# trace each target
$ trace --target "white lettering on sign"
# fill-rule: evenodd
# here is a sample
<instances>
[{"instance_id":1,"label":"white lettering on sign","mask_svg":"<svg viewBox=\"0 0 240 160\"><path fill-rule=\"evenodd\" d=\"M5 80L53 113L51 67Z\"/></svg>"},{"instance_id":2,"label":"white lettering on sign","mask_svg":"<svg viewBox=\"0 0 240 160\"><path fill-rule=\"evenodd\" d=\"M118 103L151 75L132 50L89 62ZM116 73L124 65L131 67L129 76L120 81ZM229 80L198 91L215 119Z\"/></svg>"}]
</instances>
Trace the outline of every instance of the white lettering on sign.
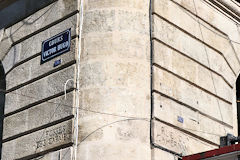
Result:
<instances>
[{"instance_id":1,"label":"white lettering on sign","mask_svg":"<svg viewBox=\"0 0 240 160\"><path fill-rule=\"evenodd\" d=\"M57 48L55 47L52 48L44 52L44 56L46 57L53 54L57 51Z\"/></svg>"},{"instance_id":2,"label":"white lettering on sign","mask_svg":"<svg viewBox=\"0 0 240 160\"><path fill-rule=\"evenodd\" d=\"M62 49L64 49L68 47L69 46L69 42L67 41L65 42L64 42L58 45L57 48L58 51Z\"/></svg>"},{"instance_id":3,"label":"white lettering on sign","mask_svg":"<svg viewBox=\"0 0 240 160\"><path fill-rule=\"evenodd\" d=\"M42 42L42 46L41 61L40 63L42 64L48 61L49 60L53 59L53 58L58 56L69 51L70 51L71 41L71 29L68 29L49 39Z\"/></svg>"},{"instance_id":4,"label":"white lettering on sign","mask_svg":"<svg viewBox=\"0 0 240 160\"><path fill-rule=\"evenodd\" d=\"M62 41L63 39L63 35L54 39L49 42L49 47L54 45L55 44L56 44Z\"/></svg>"}]
</instances>

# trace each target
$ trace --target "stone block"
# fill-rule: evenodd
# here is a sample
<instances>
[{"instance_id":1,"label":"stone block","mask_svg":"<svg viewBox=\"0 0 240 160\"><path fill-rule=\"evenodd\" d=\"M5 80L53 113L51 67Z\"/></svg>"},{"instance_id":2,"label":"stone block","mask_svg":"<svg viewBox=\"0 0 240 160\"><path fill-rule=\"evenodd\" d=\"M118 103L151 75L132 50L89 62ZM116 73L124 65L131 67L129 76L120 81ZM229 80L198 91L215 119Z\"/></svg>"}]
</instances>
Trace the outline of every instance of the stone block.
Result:
<instances>
[{"instance_id":1,"label":"stone block","mask_svg":"<svg viewBox=\"0 0 240 160\"><path fill-rule=\"evenodd\" d=\"M110 33L100 33L88 34L84 36L84 53L83 51L81 60L83 61L105 59L103 60L118 59L125 60L127 59L133 61L139 61L143 62L145 61L149 61L150 58L149 53L150 49L149 36L145 36L141 34L132 33L118 32L112 32Z\"/></svg>"},{"instance_id":2,"label":"stone block","mask_svg":"<svg viewBox=\"0 0 240 160\"><path fill-rule=\"evenodd\" d=\"M50 28L31 37L17 44L10 49L10 50L6 55L3 60L3 63L5 68L5 72L8 72L15 64L20 62L40 52L41 52L41 48L42 42L43 41L69 28L71 28L71 35L74 36L76 35L76 27L77 15L75 15L55 25ZM0 44L1 46L1 42Z\"/></svg>"},{"instance_id":3,"label":"stone block","mask_svg":"<svg viewBox=\"0 0 240 160\"><path fill-rule=\"evenodd\" d=\"M140 118L121 117L96 113L81 111L80 115L81 127L79 128L79 132L80 137L78 151L78 160L97 159L101 159L108 160L112 159L116 160L120 160L129 158L134 159L142 159L149 160L151 159L150 144L149 139L150 131L149 120L145 120Z\"/></svg>"},{"instance_id":4,"label":"stone block","mask_svg":"<svg viewBox=\"0 0 240 160\"><path fill-rule=\"evenodd\" d=\"M72 120L70 120L65 122L43 129L35 132L18 138L12 141L7 142L3 143L2 153L2 159L5 160L10 160L22 158L28 156L51 149L58 146L71 143L72 141Z\"/></svg>"},{"instance_id":5,"label":"stone block","mask_svg":"<svg viewBox=\"0 0 240 160\"><path fill-rule=\"evenodd\" d=\"M200 17L207 22L213 26L217 28L226 34L233 40L237 41L240 39L240 35L235 33L239 32L237 30L236 22L217 10L212 6L208 4L209 2L202 1L196 0L193 1L189 0L172 0L176 3L184 7L193 13L197 14Z\"/></svg>"},{"instance_id":6,"label":"stone block","mask_svg":"<svg viewBox=\"0 0 240 160\"><path fill-rule=\"evenodd\" d=\"M132 33L116 32L112 32L110 33L100 33L88 34L84 36L84 48L83 46L84 51L82 54L81 60L84 61L93 61L91 60L97 61L95 60L102 61L109 61L113 60L120 61L130 61L144 63L150 63L150 57L149 53L150 49L149 36L145 36L141 34Z\"/></svg>"},{"instance_id":7,"label":"stone block","mask_svg":"<svg viewBox=\"0 0 240 160\"><path fill-rule=\"evenodd\" d=\"M231 104L227 103L208 93L192 85L181 79L180 79L173 75L163 70L159 69L156 67L154 67L154 72L153 89L154 89L177 100L190 106L198 110L207 115L215 118L228 124L232 126L233 120L232 122L232 117L228 116L232 114L232 108Z\"/></svg>"},{"instance_id":8,"label":"stone block","mask_svg":"<svg viewBox=\"0 0 240 160\"><path fill-rule=\"evenodd\" d=\"M8 38L5 31L4 30L2 40L0 42L0 49L1 47L0 54L0 58L1 60L5 57L6 53L10 51L12 43L13 43L12 39Z\"/></svg>"},{"instance_id":9,"label":"stone block","mask_svg":"<svg viewBox=\"0 0 240 160\"><path fill-rule=\"evenodd\" d=\"M102 1L94 0L88 0L85 6L86 10L103 9L107 8L111 8L115 7L116 8L124 8L138 10L146 12L148 12L149 6L149 2L144 0L134 0L130 1L126 0L100 0Z\"/></svg>"},{"instance_id":10,"label":"stone block","mask_svg":"<svg viewBox=\"0 0 240 160\"><path fill-rule=\"evenodd\" d=\"M189 58L184 56L161 43L154 41L154 63L155 63L168 70L199 86L220 97L225 99L230 102L232 101L232 88L226 83L222 77L211 71L198 63L194 62L193 60Z\"/></svg>"},{"instance_id":11,"label":"stone block","mask_svg":"<svg viewBox=\"0 0 240 160\"><path fill-rule=\"evenodd\" d=\"M198 112L188 108L170 99L164 97L156 93L154 93L154 116L163 121L169 123L195 135L207 140L216 144L220 144L219 136L225 136L227 132L228 133L233 133L232 127L226 126ZM178 118L182 119L183 121L178 120Z\"/></svg>"},{"instance_id":12,"label":"stone block","mask_svg":"<svg viewBox=\"0 0 240 160\"><path fill-rule=\"evenodd\" d=\"M232 71L227 63L220 54L215 54L217 53L213 50L209 48L206 48L206 50L208 54L209 65L208 66L215 71L224 77L232 87L233 86L235 85L235 76L233 71Z\"/></svg>"},{"instance_id":13,"label":"stone block","mask_svg":"<svg viewBox=\"0 0 240 160\"><path fill-rule=\"evenodd\" d=\"M233 42L231 42L234 48L237 55L237 58L240 59L240 44Z\"/></svg>"},{"instance_id":14,"label":"stone block","mask_svg":"<svg viewBox=\"0 0 240 160\"><path fill-rule=\"evenodd\" d=\"M192 58L202 64L212 69L225 77L230 83L231 84L236 83L234 82L233 81L235 76L233 72L231 70L227 63L221 55L215 51L205 45L199 41L195 39L171 25L166 22L155 16L154 17L154 27L153 36L158 39L171 46L181 52Z\"/></svg>"},{"instance_id":15,"label":"stone block","mask_svg":"<svg viewBox=\"0 0 240 160\"><path fill-rule=\"evenodd\" d=\"M120 87L132 89L136 89L145 91L149 91L150 83L150 79L148 76L150 72L149 65L149 64L130 62L132 61L126 61L122 62L122 61L118 62L117 60L115 61L98 62L86 63L82 63L81 72L81 81L80 85L82 89L89 88L89 87L94 88L98 88L103 86L106 87L111 88Z\"/></svg>"},{"instance_id":16,"label":"stone block","mask_svg":"<svg viewBox=\"0 0 240 160\"><path fill-rule=\"evenodd\" d=\"M176 160L177 158L175 155L170 153L157 148L153 148L155 149L152 149L153 160Z\"/></svg>"},{"instance_id":17,"label":"stone block","mask_svg":"<svg viewBox=\"0 0 240 160\"><path fill-rule=\"evenodd\" d=\"M50 152L50 153L44 155L37 158L35 159L48 160L59 160L59 158L61 159L68 160L72 160L72 154L71 156L72 151L72 147L67 147L69 148L62 149L54 152Z\"/></svg>"},{"instance_id":18,"label":"stone block","mask_svg":"<svg viewBox=\"0 0 240 160\"><path fill-rule=\"evenodd\" d=\"M85 14L85 20L83 26L83 33L86 34L90 32L110 32L114 30L116 26L116 11L114 10L98 10L96 11L87 11Z\"/></svg>"},{"instance_id":19,"label":"stone block","mask_svg":"<svg viewBox=\"0 0 240 160\"><path fill-rule=\"evenodd\" d=\"M239 63L236 58L237 58L230 44L227 36L216 30L216 29L199 19L194 15L185 10L172 1L169 1L165 0L163 1L155 1L154 6L154 12L165 18L176 25L197 38L202 40L214 48L219 51L224 55L235 72L236 73L238 72L239 64ZM201 25L201 30L200 27L199 22Z\"/></svg>"},{"instance_id":20,"label":"stone block","mask_svg":"<svg viewBox=\"0 0 240 160\"><path fill-rule=\"evenodd\" d=\"M210 27L205 24L205 26L201 26L202 34L203 34L203 38L204 42L205 42L217 50L221 52L228 62L232 69L233 69L234 73L238 73L239 71L240 64L237 56L235 52L235 51L231 45L231 44L227 36L222 35L220 32L218 32L212 28L211 30L209 29Z\"/></svg>"},{"instance_id":21,"label":"stone block","mask_svg":"<svg viewBox=\"0 0 240 160\"><path fill-rule=\"evenodd\" d=\"M227 34L231 39L237 41L240 39L240 35L239 34L235 34L238 32L236 23L235 21L230 19L229 17L222 13L216 10L217 9L211 6L206 2L205 1L201 1L195 0L196 7L198 15L203 19L212 25L219 29L223 32Z\"/></svg>"},{"instance_id":22,"label":"stone block","mask_svg":"<svg viewBox=\"0 0 240 160\"><path fill-rule=\"evenodd\" d=\"M169 21L173 23L184 30L188 32L196 37L200 39L202 39L201 32L198 21L199 19L194 15L193 15L179 6L179 5L170 0L154 0L153 11L154 12L163 17ZM190 5L192 0L186 0L190 3L187 4ZM182 1L178 3L186 3ZM185 6L187 5L185 4L181 4Z\"/></svg>"},{"instance_id":23,"label":"stone block","mask_svg":"<svg viewBox=\"0 0 240 160\"><path fill-rule=\"evenodd\" d=\"M6 114L14 111L33 103L49 97L49 96L53 96L59 93L64 91L64 86L65 82L69 79L73 79L74 77L75 69L75 65L73 65L60 71L43 78L28 85L6 94L5 113ZM74 88L73 83L69 83L67 88Z\"/></svg>"},{"instance_id":24,"label":"stone block","mask_svg":"<svg viewBox=\"0 0 240 160\"><path fill-rule=\"evenodd\" d=\"M206 151L218 148L218 146L215 146L207 143L189 135L181 131L167 125L158 121L154 121L154 143L163 147L170 150L183 155L188 155Z\"/></svg>"},{"instance_id":25,"label":"stone block","mask_svg":"<svg viewBox=\"0 0 240 160\"><path fill-rule=\"evenodd\" d=\"M148 92L146 91L140 90L139 89L137 93L134 89L128 89L120 87L117 87L113 88L96 88L81 90L80 103L82 108L92 111L101 112L115 115L131 117L143 117L148 118L150 113L150 108L146 107L150 104L150 97Z\"/></svg>"},{"instance_id":26,"label":"stone block","mask_svg":"<svg viewBox=\"0 0 240 160\"><path fill-rule=\"evenodd\" d=\"M6 81L7 87L6 85L7 90L27 82L31 80L47 73L53 70L54 69L58 68L65 64L66 64L75 60L75 46L76 41L72 39L71 44L70 52L65 53L43 64L40 64L41 56L37 56L37 57L30 60L18 66L9 72L6 76ZM60 59L62 60L61 65L59 65L56 67L52 66L54 65L54 61Z\"/></svg>"},{"instance_id":27,"label":"stone block","mask_svg":"<svg viewBox=\"0 0 240 160\"><path fill-rule=\"evenodd\" d=\"M195 12L194 1L192 0L172 0L180 6L178 7L181 7L185 8L185 9L190 11L194 13L197 13Z\"/></svg>"},{"instance_id":28,"label":"stone block","mask_svg":"<svg viewBox=\"0 0 240 160\"><path fill-rule=\"evenodd\" d=\"M149 35L149 17L148 13L144 13L140 12L125 10L118 10L116 13L117 18L117 22L116 27L118 31L128 32L133 33L139 33L143 35Z\"/></svg>"},{"instance_id":29,"label":"stone block","mask_svg":"<svg viewBox=\"0 0 240 160\"><path fill-rule=\"evenodd\" d=\"M10 137L42 126L47 124L64 118L69 116L73 114L72 112L73 108L73 92L66 94L66 98L65 100L65 96L58 97L38 105L31 108L15 114L4 118L4 124L3 139L9 138Z\"/></svg>"},{"instance_id":30,"label":"stone block","mask_svg":"<svg viewBox=\"0 0 240 160\"><path fill-rule=\"evenodd\" d=\"M112 10L99 10L87 11L85 16L85 20L83 26L83 31L84 35L91 33L103 33L117 31L129 32L132 33L149 34L149 23L147 18L148 14L137 11L120 10L114 9L110 9Z\"/></svg>"}]
</instances>

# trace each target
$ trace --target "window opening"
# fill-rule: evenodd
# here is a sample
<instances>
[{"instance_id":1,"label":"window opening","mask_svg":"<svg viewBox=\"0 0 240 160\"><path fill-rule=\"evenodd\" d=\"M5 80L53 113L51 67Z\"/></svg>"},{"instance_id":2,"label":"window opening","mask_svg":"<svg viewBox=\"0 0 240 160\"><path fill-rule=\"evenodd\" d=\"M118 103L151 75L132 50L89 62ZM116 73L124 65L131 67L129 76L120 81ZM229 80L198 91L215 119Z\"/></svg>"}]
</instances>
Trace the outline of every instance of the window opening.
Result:
<instances>
[{"instance_id":1,"label":"window opening","mask_svg":"<svg viewBox=\"0 0 240 160\"><path fill-rule=\"evenodd\" d=\"M1 61L0 62L0 139L1 137L0 144L0 158L1 160L2 152L2 148L3 132L3 124L4 116L5 100L5 96L6 84L5 73L3 65Z\"/></svg>"}]
</instances>

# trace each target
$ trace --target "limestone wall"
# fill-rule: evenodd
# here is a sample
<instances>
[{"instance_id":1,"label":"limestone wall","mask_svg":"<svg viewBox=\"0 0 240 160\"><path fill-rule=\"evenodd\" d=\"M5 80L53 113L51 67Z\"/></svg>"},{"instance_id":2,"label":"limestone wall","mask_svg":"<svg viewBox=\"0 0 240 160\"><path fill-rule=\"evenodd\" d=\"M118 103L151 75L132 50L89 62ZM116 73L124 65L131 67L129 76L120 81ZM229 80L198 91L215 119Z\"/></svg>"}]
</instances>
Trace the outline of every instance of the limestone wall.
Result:
<instances>
[{"instance_id":1,"label":"limestone wall","mask_svg":"<svg viewBox=\"0 0 240 160\"><path fill-rule=\"evenodd\" d=\"M77 0L58 0L8 28L1 29L0 53L6 74L6 89L5 114L3 132L3 137L2 160L25 159L39 158L53 160L61 156L65 159L71 159L72 134L73 130L72 124L74 101L74 92L75 85L73 81L70 81L67 86L67 94L65 100L64 91L64 84L69 79L75 79L76 62L75 58L77 41L77 24L78 4ZM71 47L70 51L45 63L40 65L41 46L43 41L69 28L71 28ZM54 67L54 60L62 59L61 65Z\"/></svg>"},{"instance_id":2,"label":"limestone wall","mask_svg":"<svg viewBox=\"0 0 240 160\"><path fill-rule=\"evenodd\" d=\"M89 0L85 2L85 10L83 30L83 49L81 61L81 99L80 107L84 109L80 111L79 128L79 137L78 160L104 159L104 160L141 159L147 160L151 159L150 136L150 51L149 28L149 1L143 0L103 0L99 1L93 0Z\"/></svg>"},{"instance_id":3,"label":"limestone wall","mask_svg":"<svg viewBox=\"0 0 240 160\"><path fill-rule=\"evenodd\" d=\"M156 147L153 151L155 159L160 159L161 155L166 159L173 159L177 155L187 155L217 148L220 142L219 138L229 133L237 135L237 131L235 89L235 82L240 69L239 52L239 47L240 37L238 25L239 23L208 1L200 0L153 0L152 20L153 70L153 118L152 122L153 142ZM158 151L157 147L165 151Z\"/></svg>"},{"instance_id":4,"label":"limestone wall","mask_svg":"<svg viewBox=\"0 0 240 160\"><path fill-rule=\"evenodd\" d=\"M237 134L237 122L235 98L235 81L240 69L240 43L239 23L207 0L152 0L152 13L149 12L150 0L84 0L83 31L81 49L80 73L79 131L77 154L77 160L90 160L94 159L111 160L135 159L140 160L174 160L178 157L217 148L219 144L219 137L228 133ZM0 30L0 58L3 62L6 75L7 86L3 138L2 160L9 160L17 159L22 160L37 158L47 160L71 159L73 151L73 115L75 104L75 83L77 68L76 57L78 53L79 5L79 0L59 0L11 26ZM64 54L50 61L40 65L41 44L45 40L71 27L72 36L70 52ZM68 79L75 79L69 82L65 99L63 86ZM54 60L62 59L62 64L53 68Z\"/></svg>"}]
</instances>

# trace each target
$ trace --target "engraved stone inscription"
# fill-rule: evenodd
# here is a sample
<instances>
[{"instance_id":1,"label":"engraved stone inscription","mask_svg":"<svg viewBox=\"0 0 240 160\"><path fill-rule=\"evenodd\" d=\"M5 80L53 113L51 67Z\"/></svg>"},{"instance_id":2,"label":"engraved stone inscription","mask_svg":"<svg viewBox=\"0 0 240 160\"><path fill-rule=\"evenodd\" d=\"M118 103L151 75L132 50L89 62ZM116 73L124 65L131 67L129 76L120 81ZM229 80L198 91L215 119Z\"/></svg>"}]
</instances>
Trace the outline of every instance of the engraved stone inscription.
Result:
<instances>
[{"instance_id":1,"label":"engraved stone inscription","mask_svg":"<svg viewBox=\"0 0 240 160\"><path fill-rule=\"evenodd\" d=\"M213 149L217 146L215 146L211 145L194 137L190 135L172 127L157 121L154 121L154 143L155 143L167 149L183 155L196 154L194 153L202 152Z\"/></svg>"},{"instance_id":2,"label":"engraved stone inscription","mask_svg":"<svg viewBox=\"0 0 240 160\"><path fill-rule=\"evenodd\" d=\"M62 125L64 126L61 126L47 130L44 133L42 137L40 137L40 140L36 142L37 144L37 149L40 148L45 147L49 145L55 144L56 143L68 141L70 138L71 140L71 133L67 130L67 126L66 125Z\"/></svg>"},{"instance_id":3,"label":"engraved stone inscription","mask_svg":"<svg viewBox=\"0 0 240 160\"><path fill-rule=\"evenodd\" d=\"M189 138L188 137L184 137L181 135L177 134L171 130L170 130L166 127L165 126L161 126L156 135L156 142L161 145L167 147L167 148L175 151L176 152L184 154L187 153L188 149L186 143L189 142Z\"/></svg>"}]
</instances>

